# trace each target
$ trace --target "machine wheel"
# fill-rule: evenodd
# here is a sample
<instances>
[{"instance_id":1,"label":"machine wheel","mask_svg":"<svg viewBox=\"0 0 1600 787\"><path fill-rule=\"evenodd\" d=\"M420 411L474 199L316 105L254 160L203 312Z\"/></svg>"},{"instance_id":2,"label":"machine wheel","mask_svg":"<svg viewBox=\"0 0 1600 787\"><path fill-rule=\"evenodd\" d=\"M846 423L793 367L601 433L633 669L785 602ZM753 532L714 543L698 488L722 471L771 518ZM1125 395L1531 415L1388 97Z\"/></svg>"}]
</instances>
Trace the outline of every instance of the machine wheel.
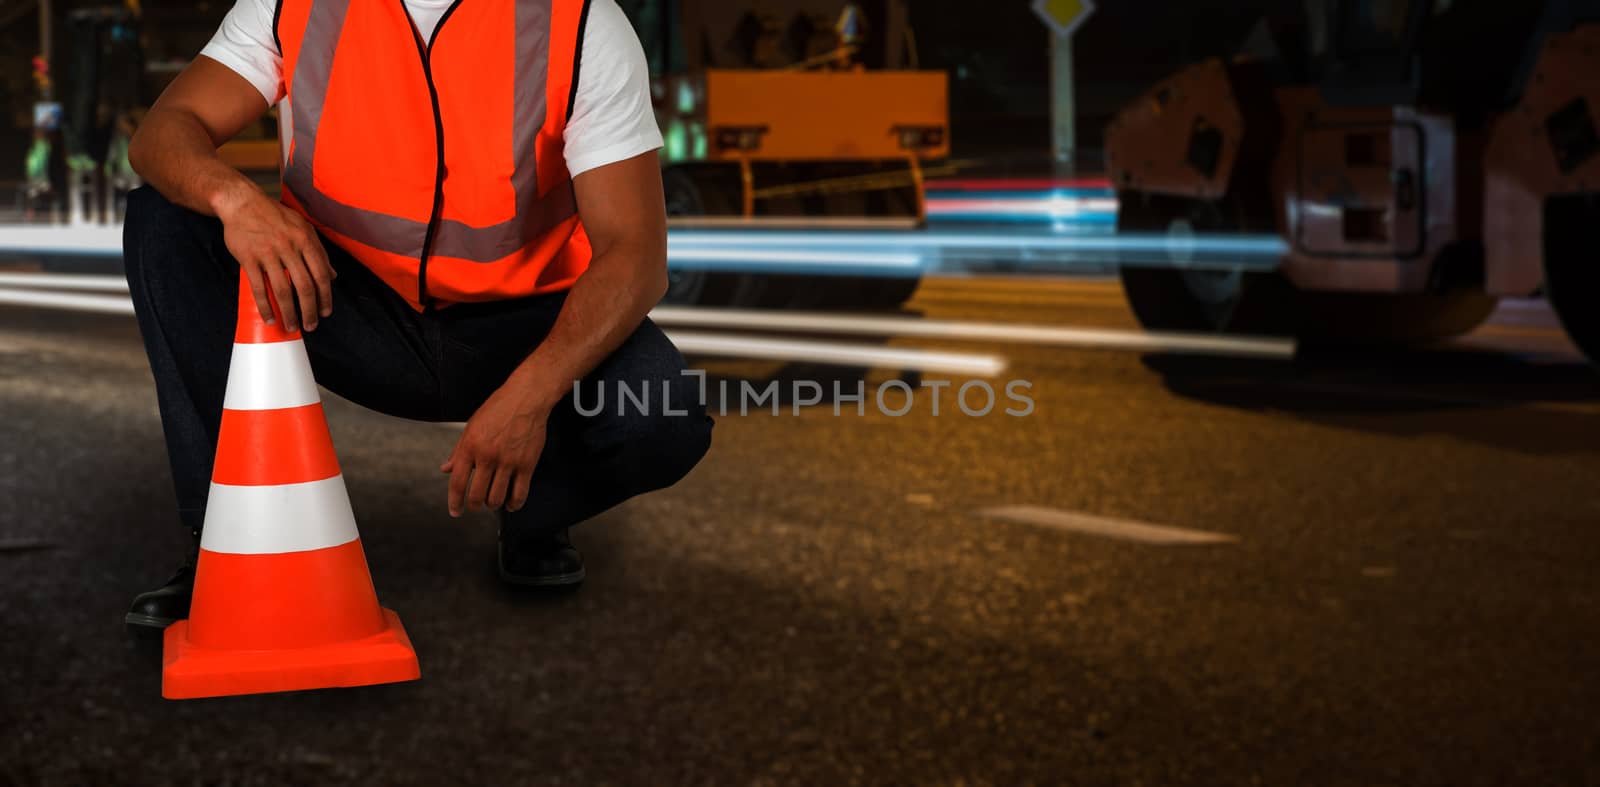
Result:
<instances>
[{"instance_id":1,"label":"machine wheel","mask_svg":"<svg viewBox=\"0 0 1600 787\"><path fill-rule=\"evenodd\" d=\"M875 277L861 280L858 298L860 307L871 311L896 311L913 297L921 282L920 277Z\"/></svg>"},{"instance_id":2,"label":"machine wheel","mask_svg":"<svg viewBox=\"0 0 1600 787\"><path fill-rule=\"evenodd\" d=\"M858 298L857 305L864 309L890 311L897 310L909 300L920 286L921 280L919 276L901 277L861 277L857 286ZM865 194L868 214L895 217L911 217L917 215L917 197L913 188L908 188L889 191L879 191Z\"/></svg>"},{"instance_id":3,"label":"machine wheel","mask_svg":"<svg viewBox=\"0 0 1600 787\"><path fill-rule=\"evenodd\" d=\"M810 309L823 300L829 283L827 277L786 274L752 273L743 272L726 274L729 280L728 304L738 308L755 309ZM766 205L758 204L758 208L778 206L777 215L805 215L798 198L769 199ZM740 215L740 187L735 179L732 184L729 215ZM787 201L794 201L794 206L782 205Z\"/></svg>"},{"instance_id":4,"label":"machine wheel","mask_svg":"<svg viewBox=\"0 0 1600 787\"><path fill-rule=\"evenodd\" d=\"M1329 345L1382 344L1406 344L1447 338L1471 332L1495 310L1497 299L1480 292L1378 294L1368 293L1302 293L1299 302L1299 337L1306 342Z\"/></svg>"},{"instance_id":5,"label":"machine wheel","mask_svg":"<svg viewBox=\"0 0 1600 787\"><path fill-rule=\"evenodd\" d=\"M1280 275L1226 269L1194 270L1160 267L1143 267L1136 265L1120 265L1119 273L1128 302L1142 326L1151 330L1267 334L1293 333L1292 313L1295 290ZM1239 232L1249 226L1230 203L1208 202L1152 195L1124 194L1119 196L1118 232L1166 234L1173 242L1174 254L1182 254L1183 241L1204 232Z\"/></svg>"},{"instance_id":6,"label":"machine wheel","mask_svg":"<svg viewBox=\"0 0 1600 787\"><path fill-rule=\"evenodd\" d=\"M663 185L668 216L703 216L736 215L736 184L711 172L694 172L682 169L668 169L663 172ZM669 285L661 303L672 305L722 306L733 303L739 275L702 270L672 269L668 273Z\"/></svg>"},{"instance_id":7,"label":"machine wheel","mask_svg":"<svg viewBox=\"0 0 1600 787\"><path fill-rule=\"evenodd\" d=\"M1379 294L1301 291L1281 275L1233 270L1200 270L1123 266L1120 272L1126 295L1140 323L1147 329L1268 335L1291 335L1316 344L1365 344L1417 342L1450 337L1471 331L1492 313L1497 299L1480 292ZM1205 232L1247 232L1261 228L1228 203L1203 202L1160 196L1126 195L1119 209L1119 231L1166 234L1180 254L1184 239Z\"/></svg>"},{"instance_id":8,"label":"machine wheel","mask_svg":"<svg viewBox=\"0 0 1600 787\"><path fill-rule=\"evenodd\" d=\"M897 310L917 289L921 278L812 274L738 274L731 301L738 307L821 311L857 309L878 310ZM857 192L768 198L761 204L762 216L824 216L845 217L911 215L915 212L914 198L885 192L865 193Z\"/></svg>"},{"instance_id":9,"label":"machine wheel","mask_svg":"<svg viewBox=\"0 0 1600 787\"><path fill-rule=\"evenodd\" d=\"M1600 238L1593 229L1600 220L1600 193L1550 199L1546 207L1544 251L1545 291L1567 334L1592 363L1600 364L1600 277Z\"/></svg>"}]
</instances>

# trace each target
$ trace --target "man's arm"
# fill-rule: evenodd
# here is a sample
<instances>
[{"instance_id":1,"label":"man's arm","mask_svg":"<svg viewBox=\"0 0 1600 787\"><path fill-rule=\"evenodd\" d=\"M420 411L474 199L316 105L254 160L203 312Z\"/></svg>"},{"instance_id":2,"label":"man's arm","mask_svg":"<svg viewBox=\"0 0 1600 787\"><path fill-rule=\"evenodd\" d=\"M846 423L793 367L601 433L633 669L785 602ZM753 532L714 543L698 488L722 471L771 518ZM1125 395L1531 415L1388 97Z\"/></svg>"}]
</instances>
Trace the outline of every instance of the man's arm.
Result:
<instances>
[{"instance_id":1,"label":"man's arm","mask_svg":"<svg viewBox=\"0 0 1600 787\"><path fill-rule=\"evenodd\" d=\"M531 476L544 445L546 423L552 410L572 389L575 382L586 375L631 336L666 291L666 216L657 153L652 152L585 172L575 178L578 210L594 249L593 261L571 290L549 335L473 416L442 471L450 474L448 505L452 517L478 507L520 509L526 502Z\"/></svg>"},{"instance_id":2,"label":"man's arm","mask_svg":"<svg viewBox=\"0 0 1600 787\"><path fill-rule=\"evenodd\" d=\"M203 214L216 216L223 222L225 243L249 279L261 316L269 323L274 321L267 293L270 285L289 328L315 329L318 317L331 314L333 273L314 229L298 214L267 197L252 181L220 160L215 149L266 112L268 104L249 82L214 60L201 56L188 66L164 92L145 117L130 144L129 159L136 172L171 201Z\"/></svg>"}]
</instances>

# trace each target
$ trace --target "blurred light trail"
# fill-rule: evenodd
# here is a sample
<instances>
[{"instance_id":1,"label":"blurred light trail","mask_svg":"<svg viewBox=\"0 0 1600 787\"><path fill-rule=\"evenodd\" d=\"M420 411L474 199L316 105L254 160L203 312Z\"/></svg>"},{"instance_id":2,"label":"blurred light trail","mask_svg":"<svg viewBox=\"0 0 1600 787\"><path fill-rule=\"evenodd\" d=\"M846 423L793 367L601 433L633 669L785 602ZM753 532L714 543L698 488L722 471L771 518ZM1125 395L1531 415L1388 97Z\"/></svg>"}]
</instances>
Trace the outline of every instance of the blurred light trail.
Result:
<instances>
[{"instance_id":1,"label":"blurred light trail","mask_svg":"<svg viewBox=\"0 0 1600 787\"><path fill-rule=\"evenodd\" d=\"M671 216L668 221L669 234L682 229L733 229L842 230L888 230L905 231L921 229L922 223L914 217L835 216L765 216L750 218L739 216Z\"/></svg>"},{"instance_id":2,"label":"blurred light trail","mask_svg":"<svg viewBox=\"0 0 1600 787\"><path fill-rule=\"evenodd\" d=\"M927 200L927 213L930 220L954 222L992 222L1015 223L1046 222L1072 222L1110 226L1115 224L1118 204L1115 199L1059 193L1042 195L1016 194L957 198L929 196Z\"/></svg>"},{"instance_id":3,"label":"blurred light trail","mask_svg":"<svg viewBox=\"0 0 1600 787\"><path fill-rule=\"evenodd\" d=\"M1190 235L1089 233L1071 227L1058 230L1007 231L995 229L847 230L675 229L669 232L669 264L676 268L731 270L755 273L814 273L824 275L912 276L935 272L955 273L1002 268L1031 273L1076 273L1117 264L1203 269L1274 270L1287 249L1282 239L1272 235ZM120 228L0 227L0 254L119 257L121 253Z\"/></svg>"},{"instance_id":4,"label":"blurred light trail","mask_svg":"<svg viewBox=\"0 0 1600 787\"><path fill-rule=\"evenodd\" d=\"M937 179L928 181L925 188L929 191L958 191L962 192L1013 191L1079 190L1100 193L1113 193L1111 181L1106 178L1037 178L1015 177L1011 178L977 178Z\"/></svg>"},{"instance_id":5,"label":"blurred light trail","mask_svg":"<svg viewBox=\"0 0 1600 787\"><path fill-rule=\"evenodd\" d=\"M703 328L729 328L817 333L908 337L1053 346L1282 359L1294 358L1296 342L1287 338L1165 333L1042 325L927 320L907 317L865 317L798 312L658 307L651 312L651 318L661 325Z\"/></svg>"},{"instance_id":6,"label":"blurred light trail","mask_svg":"<svg viewBox=\"0 0 1600 787\"><path fill-rule=\"evenodd\" d=\"M76 274L62 274L0 273L0 287L17 288L33 288L109 292L128 292L128 287L125 278L121 276Z\"/></svg>"},{"instance_id":7,"label":"blurred light trail","mask_svg":"<svg viewBox=\"0 0 1600 787\"><path fill-rule=\"evenodd\" d=\"M895 248L909 250L986 249L1024 251L1100 252L1139 251L1225 253L1255 256L1275 256L1284 254L1288 248L1277 235L1210 234L1171 236L1163 233L1101 234L1074 232L1018 232L1012 231L931 229L920 231L805 232L758 230L686 230L669 232L669 251L709 247L766 250L776 247L794 249L815 248Z\"/></svg>"},{"instance_id":8,"label":"blurred light trail","mask_svg":"<svg viewBox=\"0 0 1600 787\"><path fill-rule=\"evenodd\" d=\"M890 368L903 370L962 374L980 377L993 377L1003 372L1007 365L1006 359L992 355L978 355L854 344L783 339L743 335L668 331L667 334L684 354L824 363L845 366Z\"/></svg>"},{"instance_id":9,"label":"blurred light trail","mask_svg":"<svg viewBox=\"0 0 1600 787\"><path fill-rule=\"evenodd\" d=\"M984 377L995 377L1006 368L1007 362L1001 356L888 347L862 344L800 340L755 336L669 331L668 335L683 353L704 356L819 363L846 366L957 374ZM0 288L0 303L81 312L130 315L135 312L127 295L93 295L26 289Z\"/></svg>"},{"instance_id":10,"label":"blurred light trail","mask_svg":"<svg viewBox=\"0 0 1600 787\"><path fill-rule=\"evenodd\" d=\"M673 247L669 236L669 263L673 267L705 270L760 271L806 273L828 270L859 275L919 275L925 268L924 256L914 253L875 251L794 250L782 248L765 248L757 252L738 247ZM758 253L760 260L751 260Z\"/></svg>"},{"instance_id":11,"label":"blurred light trail","mask_svg":"<svg viewBox=\"0 0 1600 787\"><path fill-rule=\"evenodd\" d=\"M74 255L120 257L122 253L122 225L67 226L63 225L7 225L0 228L0 252L11 254Z\"/></svg>"},{"instance_id":12,"label":"blurred light trail","mask_svg":"<svg viewBox=\"0 0 1600 787\"><path fill-rule=\"evenodd\" d=\"M18 289L0 289L0 304L9 304L87 312L132 315L134 311L131 301L127 296L93 295Z\"/></svg>"},{"instance_id":13,"label":"blurred light trail","mask_svg":"<svg viewBox=\"0 0 1600 787\"><path fill-rule=\"evenodd\" d=\"M927 185L926 208L930 221L957 223L1047 223L1057 226L1079 225L1108 231L1115 225L1118 201L1109 181L1102 179L1059 180L1044 178L1010 178L1006 179L971 179L930 181Z\"/></svg>"},{"instance_id":14,"label":"blurred light trail","mask_svg":"<svg viewBox=\"0 0 1600 787\"><path fill-rule=\"evenodd\" d=\"M1279 236L1230 234L1175 236L1157 233L1130 234L1092 233L1069 228L1061 231L932 228L920 231L801 232L764 230L675 230L669 233L669 264L677 268L711 268L749 272L793 272L826 274L911 275L1009 269L1017 272L1073 274L1087 271L1102 272L1119 264L1174 268L1274 271L1288 248ZM839 263L841 254L873 261L856 267ZM877 256L887 253L897 255L891 261ZM905 255L921 255L916 265Z\"/></svg>"},{"instance_id":15,"label":"blurred light trail","mask_svg":"<svg viewBox=\"0 0 1600 787\"><path fill-rule=\"evenodd\" d=\"M1284 359L1293 358L1297 343L1287 338L1164 333L1032 324L928 320L909 317L859 316L803 312L660 306L651 312L652 319L664 326L782 331L844 335L909 337L1055 346ZM124 313L126 300L37 290L78 290L125 293L128 287L121 277L68 274L0 274L0 303L72 306L76 304L95 305L114 313Z\"/></svg>"}]
</instances>

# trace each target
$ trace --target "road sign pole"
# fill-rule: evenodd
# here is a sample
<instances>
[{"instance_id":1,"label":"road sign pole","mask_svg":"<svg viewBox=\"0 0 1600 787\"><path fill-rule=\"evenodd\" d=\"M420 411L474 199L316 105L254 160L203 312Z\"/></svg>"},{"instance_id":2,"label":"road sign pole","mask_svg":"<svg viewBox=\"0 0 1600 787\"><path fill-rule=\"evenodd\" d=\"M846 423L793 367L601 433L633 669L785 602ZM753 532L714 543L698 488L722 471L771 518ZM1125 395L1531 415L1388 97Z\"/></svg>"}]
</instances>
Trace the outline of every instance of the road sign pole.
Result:
<instances>
[{"instance_id":1,"label":"road sign pole","mask_svg":"<svg viewBox=\"0 0 1600 787\"><path fill-rule=\"evenodd\" d=\"M51 0L39 0L38 10L39 16L39 35L40 41L39 52L47 68L50 68L53 51L53 29L52 25L53 9ZM53 84L43 87L41 98L45 100L51 100L53 92ZM54 76L51 72L50 76L53 82Z\"/></svg>"},{"instance_id":2,"label":"road sign pole","mask_svg":"<svg viewBox=\"0 0 1600 787\"><path fill-rule=\"evenodd\" d=\"M1052 152L1056 170L1063 174L1071 174L1076 165L1075 101L1074 68L1072 37L1094 11L1094 0L1033 0L1032 9L1050 31L1051 61L1051 104Z\"/></svg>"},{"instance_id":3,"label":"road sign pole","mask_svg":"<svg viewBox=\"0 0 1600 787\"><path fill-rule=\"evenodd\" d=\"M1053 156L1057 169L1069 174L1075 163L1076 139L1076 123L1072 38L1067 35L1059 35L1052 31L1050 35L1052 48L1051 63L1052 123Z\"/></svg>"}]
</instances>

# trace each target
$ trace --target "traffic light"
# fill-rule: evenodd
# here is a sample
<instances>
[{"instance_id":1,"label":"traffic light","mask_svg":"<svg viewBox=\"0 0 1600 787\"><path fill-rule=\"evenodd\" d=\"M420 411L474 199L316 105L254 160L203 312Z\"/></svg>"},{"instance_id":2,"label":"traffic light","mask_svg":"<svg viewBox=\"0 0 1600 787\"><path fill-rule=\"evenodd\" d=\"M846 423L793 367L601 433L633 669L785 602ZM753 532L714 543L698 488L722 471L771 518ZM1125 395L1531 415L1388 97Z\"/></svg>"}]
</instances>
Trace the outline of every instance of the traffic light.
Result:
<instances>
[{"instance_id":1,"label":"traffic light","mask_svg":"<svg viewBox=\"0 0 1600 787\"><path fill-rule=\"evenodd\" d=\"M49 97L52 86L49 63L43 54L32 57L32 76L41 96Z\"/></svg>"}]
</instances>

